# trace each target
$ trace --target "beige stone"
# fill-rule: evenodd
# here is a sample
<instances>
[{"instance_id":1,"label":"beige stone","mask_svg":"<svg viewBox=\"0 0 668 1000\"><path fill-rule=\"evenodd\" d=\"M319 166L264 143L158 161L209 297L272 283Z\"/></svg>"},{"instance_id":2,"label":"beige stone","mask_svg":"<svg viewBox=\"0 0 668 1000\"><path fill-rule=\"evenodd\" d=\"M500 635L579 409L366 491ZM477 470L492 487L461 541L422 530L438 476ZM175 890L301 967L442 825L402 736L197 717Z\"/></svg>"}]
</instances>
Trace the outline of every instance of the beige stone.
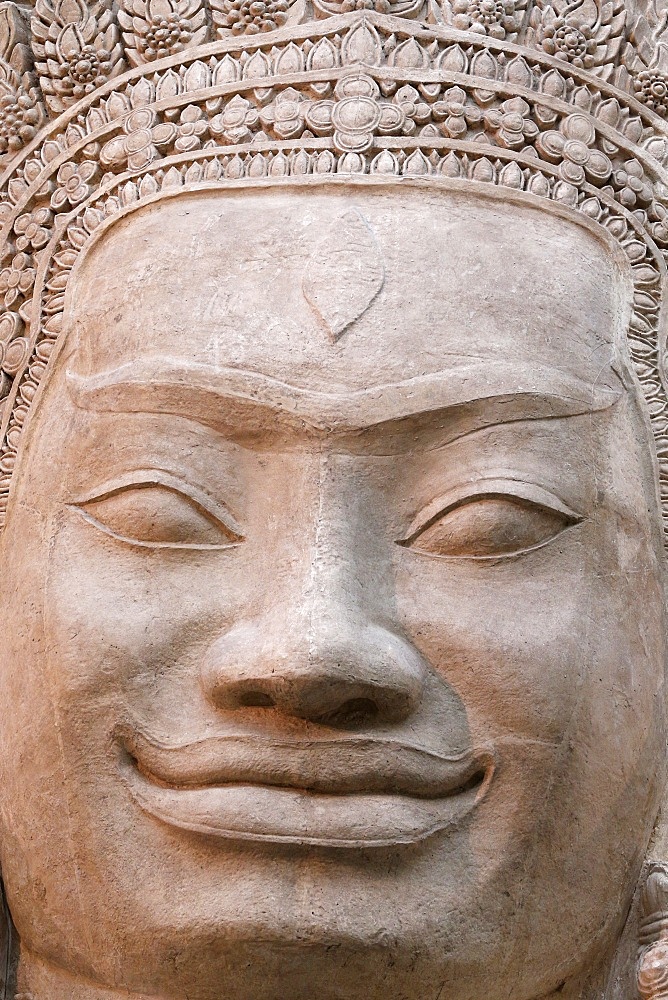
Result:
<instances>
[{"instance_id":1,"label":"beige stone","mask_svg":"<svg viewBox=\"0 0 668 1000\"><path fill-rule=\"evenodd\" d=\"M6 151L0 326L0 604L5 624L0 652L0 865L5 893L4 1000L663 1000L668 994L668 839L665 820L668 469L665 293L668 132L659 101L663 69L660 12L582 5L425 6L401 0L369 14L324 1L305 6L125 0L119 9L38 2L29 33L21 8L0 6L0 51L25 121Z\"/></svg>"}]
</instances>

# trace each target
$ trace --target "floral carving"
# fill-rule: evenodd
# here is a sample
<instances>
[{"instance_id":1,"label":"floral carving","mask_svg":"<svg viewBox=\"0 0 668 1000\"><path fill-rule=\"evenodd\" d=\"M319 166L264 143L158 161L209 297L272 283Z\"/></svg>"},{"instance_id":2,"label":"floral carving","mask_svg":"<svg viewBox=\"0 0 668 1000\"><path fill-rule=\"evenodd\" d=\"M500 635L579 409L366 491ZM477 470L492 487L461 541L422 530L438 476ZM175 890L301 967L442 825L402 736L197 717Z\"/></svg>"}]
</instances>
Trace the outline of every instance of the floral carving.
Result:
<instances>
[{"instance_id":1,"label":"floral carving","mask_svg":"<svg viewBox=\"0 0 668 1000\"><path fill-rule=\"evenodd\" d=\"M209 126L211 134L219 140L232 144L248 141L252 135L252 130L259 121L259 114L256 108L245 98L235 95L226 105L223 110L212 119Z\"/></svg>"},{"instance_id":2,"label":"floral carving","mask_svg":"<svg viewBox=\"0 0 668 1000\"><path fill-rule=\"evenodd\" d=\"M122 27L128 61L133 65L138 65L171 55L184 49L199 44L205 40L207 32L206 11L203 0L124 0L123 6L118 13L119 22Z\"/></svg>"},{"instance_id":3,"label":"floral carving","mask_svg":"<svg viewBox=\"0 0 668 1000\"><path fill-rule=\"evenodd\" d=\"M233 35L256 34L273 30L285 24L288 19L289 0L212 0L211 4L214 24L220 38L229 33Z\"/></svg>"},{"instance_id":4,"label":"floral carving","mask_svg":"<svg viewBox=\"0 0 668 1000\"><path fill-rule=\"evenodd\" d=\"M586 178L595 183L600 184L607 180L612 171L612 165L608 157L594 146L596 135L593 124L586 116L577 113L568 116L561 124L559 131L550 130L540 135L536 142L536 147L544 158L559 165L560 173L564 181L574 185L581 185Z\"/></svg>"},{"instance_id":5,"label":"floral carving","mask_svg":"<svg viewBox=\"0 0 668 1000\"><path fill-rule=\"evenodd\" d=\"M32 258L24 252L19 252L12 259L0 272L0 293L6 307L12 306L20 296L26 296L31 291L34 284L36 272L32 264Z\"/></svg>"},{"instance_id":6,"label":"floral carving","mask_svg":"<svg viewBox=\"0 0 668 1000\"><path fill-rule=\"evenodd\" d=\"M452 138L460 138L467 133L470 126L478 124L482 121L483 115L482 111L475 105L468 103L466 92L460 87L452 87L445 92L442 98L435 103L433 107L434 118L442 120L442 129L446 135Z\"/></svg>"},{"instance_id":7,"label":"floral carving","mask_svg":"<svg viewBox=\"0 0 668 1000\"><path fill-rule=\"evenodd\" d=\"M31 23L36 66L48 106L53 112L59 112L103 84L123 69L122 49L119 40L118 29L111 8L98 2L89 8L83 0L37 0Z\"/></svg>"},{"instance_id":8,"label":"floral carving","mask_svg":"<svg viewBox=\"0 0 668 1000\"><path fill-rule=\"evenodd\" d=\"M389 13L391 10L391 3L387 0L342 0L341 5L341 12L345 13L357 10L374 10L379 13Z\"/></svg>"},{"instance_id":9,"label":"floral carving","mask_svg":"<svg viewBox=\"0 0 668 1000\"><path fill-rule=\"evenodd\" d=\"M406 124L402 131L406 133L414 132L416 126L423 124L431 120L432 114L432 107L421 99L419 92L414 86L406 85L398 90L394 99L406 118Z\"/></svg>"},{"instance_id":10,"label":"floral carving","mask_svg":"<svg viewBox=\"0 0 668 1000\"><path fill-rule=\"evenodd\" d=\"M288 88L277 96L274 102L260 112L260 119L264 125L269 126L282 138L290 139L298 136L303 132L306 107L301 94L292 88Z\"/></svg>"},{"instance_id":11,"label":"floral carving","mask_svg":"<svg viewBox=\"0 0 668 1000\"><path fill-rule=\"evenodd\" d=\"M160 151L176 140L178 129L172 122L157 122L157 114L151 109L143 108L130 113L126 118L124 124L124 135L112 139L103 146L100 155L100 161L104 167L139 169L149 164L159 155ZM192 135L196 134L193 128ZM185 126L187 122L181 122Z\"/></svg>"},{"instance_id":12,"label":"floral carving","mask_svg":"<svg viewBox=\"0 0 668 1000\"><path fill-rule=\"evenodd\" d=\"M622 20L617 0L587 0L587 17L576 0L535 0L531 26L524 26L525 0L456 0L458 25L471 33L465 42L426 22L417 29L378 17L340 19L334 27L297 28L275 38L266 34L286 16L313 7L242 3L208 0L217 35L244 35L243 40L187 54L162 67L142 64L207 40L205 0L122 0L122 25L129 61L142 65L113 92L108 85L98 101L92 92L116 71L111 48L83 35L85 19L95 17L98 35L109 7L92 0L84 16L78 0L35 0L40 6L49 3L62 30L69 10L85 43L70 58L61 44L57 71L49 67L52 106L89 93L89 99L55 124L19 166L2 195L2 218L13 230L15 249L2 267L0 293L16 321L43 307L42 340L57 338L62 317L65 264L85 244L96 211L102 219L161 190L231 180L343 174L464 178L549 198L601 222L621 242L634 265L657 252L653 240L642 241L641 230L668 251L668 198L655 182L668 151L660 130L652 134L652 118L623 96L619 88L627 87L652 110L665 110L665 64L653 64L647 54L608 90L601 77L620 66L615 61ZM0 151L12 153L34 137L44 120L39 91L30 74L30 58L19 60L20 15L12 45L3 43L4 6L0 5ZM43 296L32 296L37 256L42 261L52 233L53 213L81 206L79 220L67 224L68 250L59 245ZM9 370L22 371L18 399L30 398L43 360L31 360L29 382L22 345L17 342L0 377L0 399L6 399ZM373 5L408 18L422 8L423 0L373 0ZM339 13L359 0L312 0L317 16ZM535 51L507 50L483 36L502 38L501 30ZM643 322L656 342L655 317L647 309ZM16 433L0 458L14 461ZM668 530L668 469L664 460L663 480ZM101 190L99 165L124 176L105 175ZM580 68L596 70L600 80L578 72ZM582 185L598 184L597 196ZM443 85L454 73L457 85Z\"/></svg>"},{"instance_id":13,"label":"floral carving","mask_svg":"<svg viewBox=\"0 0 668 1000\"><path fill-rule=\"evenodd\" d=\"M649 108L666 117L668 116L668 75L657 69L647 69L640 72L635 76L633 84L636 97Z\"/></svg>"},{"instance_id":14,"label":"floral carving","mask_svg":"<svg viewBox=\"0 0 668 1000\"><path fill-rule=\"evenodd\" d=\"M30 347L28 339L24 337L18 337L6 344L0 344L0 355L2 372L11 378L15 376L23 367L29 358L30 351Z\"/></svg>"},{"instance_id":15,"label":"floral carving","mask_svg":"<svg viewBox=\"0 0 668 1000\"><path fill-rule=\"evenodd\" d=\"M315 11L322 16L329 16L356 11L369 11L403 17L413 17L425 7L424 0L313 0Z\"/></svg>"},{"instance_id":16,"label":"floral carving","mask_svg":"<svg viewBox=\"0 0 668 1000\"><path fill-rule=\"evenodd\" d=\"M338 99L331 108L331 121L334 128L334 140L336 147L346 152L362 152L371 146L376 130L388 134L400 130L405 121L405 117L400 107L388 103L382 104L379 99L380 93L378 86L370 77L363 75L352 75L343 78L336 84L335 93ZM322 102L321 106L326 112L329 108L329 102Z\"/></svg>"},{"instance_id":17,"label":"floral carving","mask_svg":"<svg viewBox=\"0 0 668 1000\"><path fill-rule=\"evenodd\" d=\"M43 115L36 88L31 87L27 90L22 89L18 77L5 62L0 62L0 154L18 150L35 136L43 119Z\"/></svg>"},{"instance_id":18,"label":"floral carving","mask_svg":"<svg viewBox=\"0 0 668 1000\"><path fill-rule=\"evenodd\" d=\"M540 34L543 49L548 53L578 66L589 68L595 64L595 56L597 49L597 42L591 27L585 24L581 26L566 18L559 18L543 28Z\"/></svg>"},{"instance_id":19,"label":"floral carving","mask_svg":"<svg viewBox=\"0 0 668 1000\"><path fill-rule=\"evenodd\" d=\"M485 122L488 128L494 133L497 143L505 148L518 150L534 141L539 131L538 127L531 117L531 110L529 104L523 99L518 97L503 102L499 108L489 110L485 112Z\"/></svg>"},{"instance_id":20,"label":"floral carving","mask_svg":"<svg viewBox=\"0 0 668 1000\"><path fill-rule=\"evenodd\" d=\"M174 143L175 149L181 152L190 152L200 148L203 136L208 132L208 122L201 109L194 105L189 105L181 112L177 126L177 137Z\"/></svg>"},{"instance_id":21,"label":"floral carving","mask_svg":"<svg viewBox=\"0 0 668 1000\"><path fill-rule=\"evenodd\" d=\"M50 237L49 226L53 217L49 207L43 206L35 209L31 212L19 216L14 224L14 230L17 236L16 243L18 250L25 251L30 249L39 250L46 245Z\"/></svg>"},{"instance_id":22,"label":"floral carving","mask_svg":"<svg viewBox=\"0 0 668 1000\"><path fill-rule=\"evenodd\" d=\"M51 206L57 211L61 210L68 204L75 206L84 201L90 194L92 190L92 183L96 178L99 172L98 163L91 161L87 161L81 164L70 162L63 163L58 171L56 179L56 188L51 197Z\"/></svg>"},{"instance_id":23,"label":"floral carving","mask_svg":"<svg viewBox=\"0 0 668 1000\"><path fill-rule=\"evenodd\" d=\"M25 336L21 336L23 325L21 320L17 313L7 311L0 313L0 400L8 394L13 379L27 362L30 354L30 342Z\"/></svg>"},{"instance_id":24,"label":"floral carving","mask_svg":"<svg viewBox=\"0 0 668 1000\"><path fill-rule=\"evenodd\" d=\"M504 39L508 36L516 33L519 28L525 5L512 0L454 0L452 7L452 23L456 28L490 36L499 39Z\"/></svg>"},{"instance_id":25,"label":"floral carving","mask_svg":"<svg viewBox=\"0 0 668 1000\"><path fill-rule=\"evenodd\" d=\"M668 207L660 202L653 202L652 207L652 221L650 225L650 230L653 237L660 246L668 247Z\"/></svg>"},{"instance_id":26,"label":"floral carving","mask_svg":"<svg viewBox=\"0 0 668 1000\"><path fill-rule=\"evenodd\" d=\"M355 73L341 78L335 88L336 100L306 101L299 92L291 88L278 95L274 102L258 114L263 124L270 127L282 138L292 138L301 134L306 126L317 135L334 135L335 147L346 152L361 152L371 146L376 133L392 134L405 129L408 120L401 104L381 100L379 87L370 76ZM239 125L234 122L235 134L240 129L255 125L257 115L244 99L235 99ZM409 103L418 93L411 88L401 96ZM231 101L227 109L217 118L230 117ZM214 120L211 131L219 130L219 124ZM229 128L223 134L229 134Z\"/></svg>"},{"instance_id":27,"label":"floral carving","mask_svg":"<svg viewBox=\"0 0 668 1000\"><path fill-rule=\"evenodd\" d=\"M622 167L613 172L613 179L617 192L617 198L626 208L633 208L638 204L648 204L652 199L652 193L651 188L646 179L641 164L636 160L627 160Z\"/></svg>"},{"instance_id":28,"label":"floral carving","mask_svg":"<svg viewBox=\"0 0 668 1000\"><path fill-rule=\"evenodd\" d=\"M606 63L610 65L619 53L624 37L624 28L626 21L626 12L622 0L571 0L565 3L540 0L532 12L532 22L536 30L536 39L540 47L549 54L578 67L589 69Z\"/></svg>"},{"instance_id":29,"label":"floral carving","mask_svg":"<svg viewBox=\"0 0 668 1000\"><path fill-rule=\"evenodd\" d=\"M40 94L35 84L26 26L17 8L12 4L4 4L0 10L0 156L18 151L35 136L45 117Z\"/></svg>"}]
</instances>

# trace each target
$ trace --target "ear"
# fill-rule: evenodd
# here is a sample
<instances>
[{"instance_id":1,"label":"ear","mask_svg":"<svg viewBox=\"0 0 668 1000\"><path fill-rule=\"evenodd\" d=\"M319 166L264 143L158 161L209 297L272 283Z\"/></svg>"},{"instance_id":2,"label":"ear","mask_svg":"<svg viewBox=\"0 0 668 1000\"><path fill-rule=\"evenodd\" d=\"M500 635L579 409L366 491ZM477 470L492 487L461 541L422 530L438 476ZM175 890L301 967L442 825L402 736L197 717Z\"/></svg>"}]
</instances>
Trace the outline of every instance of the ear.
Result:
<instances>
[{"instance_id":1,"label":"ear","mask_svg":"<svg viewBox=\"0 0 668 1000\"><path fill-rule=\"evenodd\" d=\"M16 976L18 963L19 949L18 937L10 914L2 881L0 879L0 1000L14 1000L16 993Z\"/></svg>"},{"instance_id":2,"label":"ear","mask_svg":"<svg viewBox=\"0 0 668 1000\"><path fill-rule=\"evenodd\" d=\"M616 949L610 969L604 1000L627 1000L638 996L643 1000L666 1000L668 996L668 786L663 799L631 906L626 917L624 928Z\"/></svg>"}]
</instances>

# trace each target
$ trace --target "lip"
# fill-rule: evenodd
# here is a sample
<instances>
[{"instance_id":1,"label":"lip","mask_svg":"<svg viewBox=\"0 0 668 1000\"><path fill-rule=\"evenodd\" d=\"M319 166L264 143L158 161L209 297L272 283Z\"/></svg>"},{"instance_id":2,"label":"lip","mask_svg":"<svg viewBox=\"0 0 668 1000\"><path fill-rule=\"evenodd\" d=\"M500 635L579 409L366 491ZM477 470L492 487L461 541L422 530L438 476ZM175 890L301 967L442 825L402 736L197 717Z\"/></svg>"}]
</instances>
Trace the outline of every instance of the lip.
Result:
<instances>
[{"instance_id":1,"label":"lip","mask_svg":"<svg viewBox=\"0 0 668 1000\"><path fill-rule=\"evenodd\" d=\"M473 748L451 757L405 742L362 737L309 740L280 740L248 735L223 735L179 745L166 745L125 724L117 729L116 738L125 751L120 769L133 798L146 813L171 826L221 839L349 848L383 847L415 843L456 825L484 798L494 774L495 762L491 748Z\"/></svg>"}]
</instances>

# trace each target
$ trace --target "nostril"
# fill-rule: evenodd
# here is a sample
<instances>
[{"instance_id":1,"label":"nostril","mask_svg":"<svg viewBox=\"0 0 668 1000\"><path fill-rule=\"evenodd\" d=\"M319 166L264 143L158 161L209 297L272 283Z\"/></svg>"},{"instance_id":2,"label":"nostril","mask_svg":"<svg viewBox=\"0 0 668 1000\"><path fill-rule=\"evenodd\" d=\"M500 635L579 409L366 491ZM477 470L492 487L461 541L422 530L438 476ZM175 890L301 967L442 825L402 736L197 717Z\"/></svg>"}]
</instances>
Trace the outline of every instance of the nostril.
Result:
<instances>
[{"instance_id":1,"label":"nostril","mask_svg":"<svg viewBox=\"0 0 668 1000\"><path fill-rule=\"evenodd\" d=\"M336 709L319 716L315 721L322 725L340 728L352 728L360 724L369 722L376 718L379 712L378 705L370 698L355 698L347 701Z\"/></svg>"},{"instance_id":2,"label":"nostril","mask_svg":"<svg viewBox=\"0 0 668 1000\"><path fill-rule=\"evenodd\" d=\"M251 691L239 696L238 701L239 707L274 707L275 703L271 696L263 692L257 691Z\"/></svg>"}]
</instances>

